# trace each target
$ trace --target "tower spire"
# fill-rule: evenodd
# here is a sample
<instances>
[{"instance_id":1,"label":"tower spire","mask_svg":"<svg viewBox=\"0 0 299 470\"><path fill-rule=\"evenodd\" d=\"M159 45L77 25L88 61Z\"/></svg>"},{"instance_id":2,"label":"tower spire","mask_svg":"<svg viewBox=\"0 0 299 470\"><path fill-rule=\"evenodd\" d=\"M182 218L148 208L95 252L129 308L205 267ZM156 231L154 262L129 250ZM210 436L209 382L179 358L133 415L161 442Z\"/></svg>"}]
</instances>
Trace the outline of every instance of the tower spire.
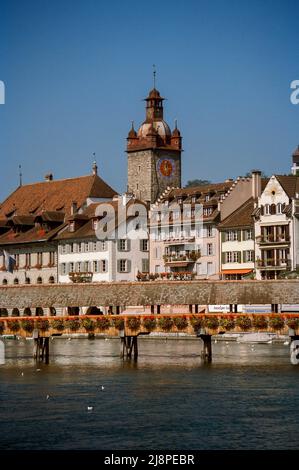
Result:
<instances>
[{"instance_id":1,"label":"tower spire","mask_svg":"<svg viewBox=\"0 0 299 470\"><path fill-rule=\"evenodd\" d=\"M96 160L96 154L94 151L93 156L92 172L93 175L97 175L98 172L98 168Z\"/></svg>"},{"instance_id":2,"label":"tower spire","mask_svg":"<svg viewBox=\"0 0 299 470\"><path fill-rule=\"evenodd\" d=\"M155 90L156 86L156 67L154 63L153 65L153 83L154 87L153 87Z\"/></svg>"}]
</instances>

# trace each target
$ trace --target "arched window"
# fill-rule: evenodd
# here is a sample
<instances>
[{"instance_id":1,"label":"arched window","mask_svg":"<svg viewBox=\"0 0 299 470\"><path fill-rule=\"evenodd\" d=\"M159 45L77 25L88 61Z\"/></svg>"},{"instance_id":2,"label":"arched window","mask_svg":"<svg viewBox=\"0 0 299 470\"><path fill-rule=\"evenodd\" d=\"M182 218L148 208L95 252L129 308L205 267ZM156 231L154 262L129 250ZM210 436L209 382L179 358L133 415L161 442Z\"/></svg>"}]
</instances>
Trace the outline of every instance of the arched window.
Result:
<instances>
[{"instance_id":1,"label":"arched window","mask_svg":"<svg viewBox=\"0 0 299 470\"><path fill-rule=\"evenodd\" d=\"M52 284L54 283L54 278L55 277L51 276L49 278L49 283Z\"/></svg>"},{"instance_id":2,"label":"arched window","mask_svg":"<svg viewBox=\"0 0 299 470\"><path fill-rule=\"evenodd\" d=\"M25 308L24 311L24 316L31 316L32 315L31 310L30 308Z\"/></svg>"},{"instance_id":3,"label":"arched window","mask_svg":"<svg viewBox=\"0 0 299 470\"><path fill-rule=\"evenodd\" d=\"M13 282L15 284L13 285L18 285L19 283L19 282L18 278L15 278Z\"/></svg>"},{"instance_id":4,"label":"arched window","mask_svg":"<svg viewBox=\"0 0 299 470\"><path fill-rule=\"evenodd\" d=\"M3 285L7 285L8 283L7 279L4 278L2 282Z\"/></svg>"},{"instance_id":5,"label":"arched window","mask_svg":"<svg viewBox=\"0 0 299 470\"><path fill-rule=\"evenodd\" d=\"M31 283L30 278L26 277L25 282L25 284L30 284Z\"/></svg>"},{"instance_id":6,"label":"arched window","mask_svg":"<svg viewBox=\"0 0 299 470\"><path fill-rule=\"evenodd\" d=\"M56 316L56 309L54 307L50 307L50 315L52 316Z\"/></svg>"},{"instance_id":7,"label":"arched window","mask_svg":"<svg viewBox=\"0 0 299 470\"><path fill-rule=\"evenodd\" d=\"M41 307L37 307L35 313L36 316L43 316L44 314L43 309Z\"/></svg>"},{"instance_id":8,"label":"arched window","mask_svg":"<svg viewBox=\"0 0 299 470\"><path fill-rule=\"evenodd\" d=\"M13 308L12 312L12 316L15 317L16 316L20 316L20 313L18 308Z\"/></svg>"},{"instance_id":9,"label":"arched window","mask_svg":"<svg viewBox=\"0 0 299 470\"><path fill-rule=\"evenodd\" d=\"M37 284L42 284L42 279L43 278L39 277L37 279Z\"/></svg>"},{"instance_id":10,"label":"arched window","mask_svg":"<svg viewBox=\"0 0 299 470\"><path fill-rule=\"evenodd\" d=\"M8 316L8 312L6 308L0 308L0 316L2 317L6 317Z\"/></svg>"}]
</instances>

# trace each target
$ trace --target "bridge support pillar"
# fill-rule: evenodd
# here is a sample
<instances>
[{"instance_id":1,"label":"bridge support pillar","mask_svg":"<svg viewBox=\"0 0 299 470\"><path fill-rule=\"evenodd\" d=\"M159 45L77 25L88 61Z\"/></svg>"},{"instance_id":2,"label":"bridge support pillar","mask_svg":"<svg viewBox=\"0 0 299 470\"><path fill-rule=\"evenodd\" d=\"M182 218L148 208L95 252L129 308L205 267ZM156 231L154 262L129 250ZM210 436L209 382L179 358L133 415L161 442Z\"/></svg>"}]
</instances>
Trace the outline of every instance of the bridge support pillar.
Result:
<instances>
[{"instance_id":1,"label":"bridge support pillar","mask_svg":"<svg viewBox=\"0 0 299 470\"><path fill-rule=\"evenodd\" d=\"M137 360L138 356L138 337L136 336L125 336L121 337L121 356L124 360L124 358L131 359L133 354L134 361L135 360Z\"/></svg>"},{"instance_id":2,"label":"bridge support pillar","mask_svg":"<svg viewBox=\"0 0 299 470\"><path fill-rule=\"evenodd\" d=\"M47 365L49 362L49 337L37 337L39 338L35 338L34 353L34 359L37 361L45 362Z\"/></svg>"},{"instance_id":3,"label":"bridge support pillar","mask_svg":"<svg viewBox=\"0 0 299 470\"><path fill-rule=\"evenodd\" d=\"M205 334L200 334L199 336L203 342L203 348L201 353L201 357L205 363L211 363L212 361L212 348L211 335Z\"/></svg>"}]
</instances>

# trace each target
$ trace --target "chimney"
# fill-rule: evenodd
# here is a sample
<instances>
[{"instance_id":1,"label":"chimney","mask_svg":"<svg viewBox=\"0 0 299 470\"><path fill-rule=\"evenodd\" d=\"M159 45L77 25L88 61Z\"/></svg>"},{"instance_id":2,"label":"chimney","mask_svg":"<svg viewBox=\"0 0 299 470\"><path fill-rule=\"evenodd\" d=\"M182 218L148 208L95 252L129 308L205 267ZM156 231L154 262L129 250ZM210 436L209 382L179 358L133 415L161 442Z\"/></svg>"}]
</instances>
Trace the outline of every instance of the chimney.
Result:
<instances>
[{"instance_id":1,"label":"chimney","mask_svg":"<svg viewBox=\"0 0 299 470\"><path fill-rule=\"evenodd\" d=\"M94 161L92 167L92 173L93 175L97 175L98 173L98 167L96 161Z\"/></svg>"},{"instance_id":2,"label":"chimney","mask_svg":"<svg viewBox=\"0 0 299 470\"><path fill-rule=\"evenodd\" d=\"M45 181L52 181L53 179L53 174L51 173L47 174L46 174L44 178L45 178Z\"/></svg>"},{"instance_id":3,"label":"chimney","mask_svg":"<svg viewBox=\"0 0 299 470\"><path fill-rule=\"evenodd\" d=\"M261 171L259 170L252 170L252 196L255 200L256 199L261 196Z\"/></svg>"},{"instance_id":4,"label":"chimney","mask_svg":"<svg viewBox=\"0 0 299 470\"><path fill-rule=\"evenodd\" d=\"M73 201L71 205L71 215L72 215L76 214L78 210L77 206L77 202Z\"/></svg>"}]
</instances>

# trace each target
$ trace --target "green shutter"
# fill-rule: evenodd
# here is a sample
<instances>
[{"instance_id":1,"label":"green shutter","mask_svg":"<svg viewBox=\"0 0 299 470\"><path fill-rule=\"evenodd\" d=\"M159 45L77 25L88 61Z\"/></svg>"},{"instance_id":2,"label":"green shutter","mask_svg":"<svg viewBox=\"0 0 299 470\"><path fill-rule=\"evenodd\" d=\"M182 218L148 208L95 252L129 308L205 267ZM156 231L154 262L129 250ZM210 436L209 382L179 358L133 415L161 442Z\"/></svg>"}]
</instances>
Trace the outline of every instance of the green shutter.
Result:
<instances>
[{"instance_id":1,"label":"green shutter","mask_svg":"<svg viewBox=\"0 0 299 470\"><path fill-rule=\"evenodd\" d=\"M246 255L246 251L243 251L242 254L242 262L245 263L247 262Z\"/></svg>"},{"instance_id":2,"label":"green shutter","mask_svg":"<svg viewBox=\"0 0 299 470\"><path fill-rule=\"evenodd\" d=\"M239 250L238 255L238 263L241 263L241 253Z\"/></svg>"},{"instance_id":3,"label":"green shutter","mask_svg":"<svg viewBox=\"0 0 299 470\"><path fill-rule=\"evenodd\" d=\"M117 272L120 273L120 260L117 260Z\"/></svg>"},{"instance_id":4,"label":"green shutter","mask_svg":"<svg viewBox=\"0 0 299 470\"><path fill-rule=\"evenodd\" d=\"M243 231L239 230L237 232L237 237L238 241L241 241L241 238L242 232Z\"/></svg>"},{"instance_id":5,"label":"green shutter","mask_svg":"<svg viewBox=\"0 0 299 470\"><path fill-rule=\"evenodd\" d=\"M221 239L222 243L226 241L226 232L222 231L224 232L221 232Z\"/></svg>"},{"instance_id":6,"label":"green shutter","mask_svg":"<svg viewBox=\"0 0 299 470\"><path fill-rule=\"evenodd\" d=\"M131 260L127 260L127 271L125 272L130 273L131 271Z\"/></svg>"},{"instance_id":7,"label":"green shutter","mask_svg":"<svg viewBox=\"0 0 299 470\"><path fill-rule=\"evenodd\" d=\"M225 264L226 262L226 252L222 252L221 255L221 260L222 264Z\"/></svg>"}]
</instances>

